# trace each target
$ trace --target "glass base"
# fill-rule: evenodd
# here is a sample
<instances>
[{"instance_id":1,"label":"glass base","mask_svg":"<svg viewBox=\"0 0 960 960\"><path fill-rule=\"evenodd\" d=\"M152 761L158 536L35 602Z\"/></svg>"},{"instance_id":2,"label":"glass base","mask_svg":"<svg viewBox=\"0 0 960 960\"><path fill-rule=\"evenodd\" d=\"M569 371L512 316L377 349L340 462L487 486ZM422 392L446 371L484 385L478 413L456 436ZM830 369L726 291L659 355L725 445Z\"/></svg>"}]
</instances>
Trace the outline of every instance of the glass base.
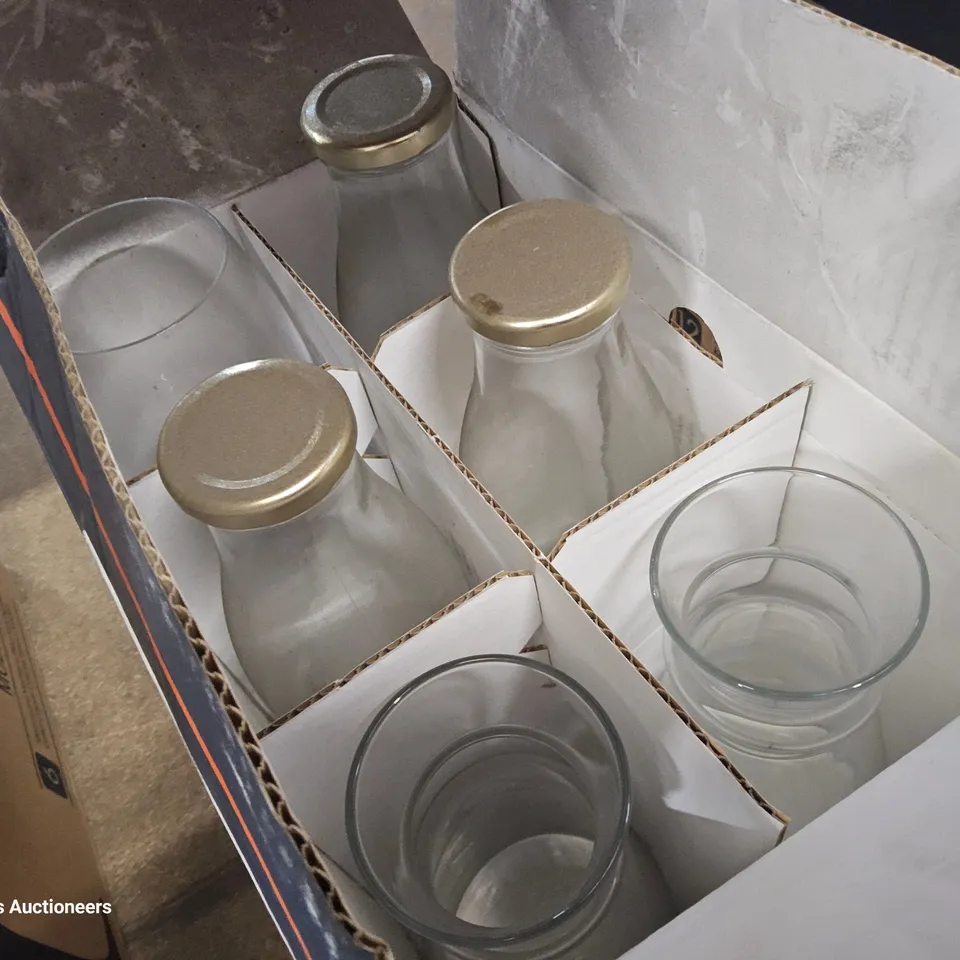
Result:
<instances>
[{"instance_id":1,"label":"glass base","mask_svg":"<svg viewBox=\"0 0 960 960\"><path fill-rule=\"evenodd\" d=\"M787 835L792 835L869 781L887 765L879 716L876 712L861 727L823 752L809 756L790 759L776 759L748 754L726 744L720 744L727 757L768 802L790 818Z\"/></svg>"},{"instance_id":2,"label":"glass base","mask_svg":"<svg viewBox=\"0 0 960 960\"><path fill-rule=\"evenodd\" d=\"M484 958L509 958L513 960L615 960L672 919L677 912L661 874L645 843L631 829L626 839L618 878L589 925L548 946L507 945L484 952L474 952L423 940L418 941L419 951L426 960L480 960ZM552 835L538 838L535 847L522 848L519 844L495 858L477 875L460 904L458 916L471 922L495 925L511 923L542 907L544 899L553 895L569 880L578 863L585 865L592 853L592 844L582 838ZM515 906L509 906L510 895L516 896ZM481 878L488 884L481 890ZM495 868L498 876L495 881L492 875Z\"/></svg>"},{"instance_id":3,"label":"glass base","mask_svg":"<svg viewBox=\"0 0 960 960\"><path fill-rule=\"evenodd\" d=\"M463 922L501 933L484 947L468 948L425 943L423 952L434 958L508 957L529 960L613 960L673 916L661 875L644 844L629 830L618 857L589 898L564 921L542 934L511 943L512 934L555 918L580 896L594 859L593 809L584 787L587 781L577 756L566 744L529 729L495 728L465 738L439 759L420 783L404 832L412 841L412 863L428 869L420 876L435 898ZM548 828L534 832L534 824Z\"/></svg>"},{"instance_id":4,"label":"glass base","mask_svg":"<svg viewBox=\"0 0 960 960\"><path fill-rule=\"evenodd\" d=\"M592 840L571 834L549 833L523 839L498 853L480 869L470 882L456 910L457 916L463 920L483 927L516 927L527 923L530 917L548 916L557 903L563 903L580 885L591 860L594 845Z\"/></svg>"}]
</instances>

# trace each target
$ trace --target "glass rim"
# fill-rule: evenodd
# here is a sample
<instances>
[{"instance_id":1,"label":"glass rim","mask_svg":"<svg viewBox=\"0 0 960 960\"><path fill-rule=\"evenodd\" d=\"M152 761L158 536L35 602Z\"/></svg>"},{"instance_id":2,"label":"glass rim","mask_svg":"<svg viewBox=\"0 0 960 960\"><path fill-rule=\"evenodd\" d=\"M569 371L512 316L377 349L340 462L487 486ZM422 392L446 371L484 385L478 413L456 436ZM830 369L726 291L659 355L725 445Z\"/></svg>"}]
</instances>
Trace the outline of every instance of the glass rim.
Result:
<instances>
[{"instance_id":1,"label":"glass rim","mask_svg":"<svg viewBox=\"0 0 960 960\"><path fill-rule=\"evenodd\" d=\"M149 334L102 349L94 350L75 349L71 344L71 352L76 356L94 356L110 353L129 348L148 341L166 332L198 310L206 301L223 276L229 259L231 237L225 227L211 211L191 201L163 196L145 196L119 201L94 209L66 223L44 240L36 250L37 259L43 273L42 254L45 249L52 246L54 242L78 227L110 212L123 208L131 208L151 204L162 204L172 207L185 208L193 213L199 213L214 225L220 241L222 256L215 275L202 295L190 308ZM61 314L61 324L65 329L67 324ZM70 336L64 328L64 334L69 342ZM51 289L51 294L56 304L56 299Z\"/></svg>"},{"instance_id":2,"label":"glass rim","mask_svg":"<svg viewBox=\"0 0 960 960\"><path fill-rule=\"evenodd\" d=\"M803 702L823 700L865 689L885 677L903 662L918 642L927 620L930 602L929 574L924 556L918 542L902 518L879 497L848 479L820 470L798 467L764 466L745 469L728 474L704 484L673 507L660 529L654 542L649 569L649 581L655 609L662 625L671 639L688 658L714 678L725 684L769 700ZM717 487L750 476L770 473L791 474L844 485L876 504L902 533L917 563L920 585L920 595L913 625L904 641L893 654L877 668L846 684L821 691L788 691L752 684L719 668L688 643L686 638L673 621L662 595L659 570L660 557L667 538L676 521L692 506Z\"/></svg>"},{"instance_id":3,"label":"glass rim","mask_svg":"<svg viewBox=\"0 0 960 960\"><path fill-rule=\"evenodd\" d=\"M480 654L456 659L435 667L402 686L380 709L365 731L351 763L346 789L345 818L348 844L360 870L362 879L401 924L426 939L459 947L482 948L497 944L507 945L534 938L557 927L582 908L594 894L615 867L629 824L631 797L629 766L626 750L612 720L596 698L578 682L554 667L520 655ZM571 691L586 705L597 719L610 745L621 787L621 795L615 830L608 849L603 851L574 898L553 916L524 928L482 927L457 918L457 924L472 931L468 934L435 927L412 916L379 880L366 855L357 824L357 788L365 755L374 738L397 706L439 675L477 664L502 664L537 671Z\"/></svg>"}]
</instances>

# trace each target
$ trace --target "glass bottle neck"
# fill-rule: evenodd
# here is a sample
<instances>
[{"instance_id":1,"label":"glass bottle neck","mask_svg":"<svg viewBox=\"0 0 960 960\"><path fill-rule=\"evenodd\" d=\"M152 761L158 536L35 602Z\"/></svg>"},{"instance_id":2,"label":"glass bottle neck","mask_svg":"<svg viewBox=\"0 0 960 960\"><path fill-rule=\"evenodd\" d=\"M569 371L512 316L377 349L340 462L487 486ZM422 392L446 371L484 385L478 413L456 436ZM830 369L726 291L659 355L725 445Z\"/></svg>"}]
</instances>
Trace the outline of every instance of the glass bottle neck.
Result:
<instances>
[{"instance_id":1,"label":"glass bottle neck","mask_svg":"<svg viewBox=\"0 0 960 960\"><path fill-rule=\"evenodd\" d=\"M331 171L338 198L337 293L339 319L369 354L373 352L381 336L395 323L447 292L449 260L460 238L487 213L471 188L460 158L457 131L454 124L435 145L414 159L382 169L362 172Z\"/></svg>"},{"instance_id":2,"label":"glass bottle neck","mask_svg":"<svg viewBox=\"0 0 960 960\"><path fill-rule=\"evenodd\" d=\"M303 513L283 523L250 530L230 530L211 527L211 531L221 556L228 559L242 551L256 551L269 550L272 545L282 543L285 549L296 550L299 542L312 540L318 522L336 520L348 526L364 511L369 493L369 468L358 454L354 454L351 463L329 493L316 504Z\"/></svg>"},{"instance_id":3,"label":"glass bottle neck","mask_svg":"<svg viewBox=\"0 0 960 960\"><path fill-rule=\"evenodd\" d=\"M340 193L354 189L364 191L378 189L381 182L392 178L405 179L412 177L425 182L434 181L460 173L461 161L455 121L438 141L422 153L403 162L369 170L345 170L334 167L327 168Z\"/></svg>"},{"instance_id":4,"label":"glass bottle neck","mask_svg":"<svg viewBox=\"0 0 960 960\"><path fill-rule=\"evenodd\" d=\"M490 375L497 376L511 371L516 375L523 375L523 371L543 364L560 365L573 372L579 364L593 364L597 353L615 339L622 325L619 313L616 313L594 330L576 339L541 347L514 346L489 339L474 331L474 340L478 374L482 379Z\"/></svg>"}]
</instances>

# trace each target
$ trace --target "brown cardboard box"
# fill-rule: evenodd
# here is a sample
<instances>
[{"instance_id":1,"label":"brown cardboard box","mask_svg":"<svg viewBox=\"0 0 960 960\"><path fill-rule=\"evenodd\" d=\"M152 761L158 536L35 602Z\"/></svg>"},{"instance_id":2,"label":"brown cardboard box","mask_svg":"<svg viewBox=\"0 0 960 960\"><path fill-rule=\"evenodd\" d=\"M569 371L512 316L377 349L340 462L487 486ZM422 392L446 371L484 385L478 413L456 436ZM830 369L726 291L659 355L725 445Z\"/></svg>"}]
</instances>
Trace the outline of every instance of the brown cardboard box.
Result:
<instances>
[{"instance_id":1,"label":"brown cardboard box","mask_svg":"<svg viewBox=\"0 0 960 960\"><path fill-rule=\"evenodd\" d=\"M15 579L0 565L0 923L12 933L84 960L102 960L112 952L106 923L110 911L80 813L73 804L42 691L27 642Z\"/></svg>"}]
</instances>

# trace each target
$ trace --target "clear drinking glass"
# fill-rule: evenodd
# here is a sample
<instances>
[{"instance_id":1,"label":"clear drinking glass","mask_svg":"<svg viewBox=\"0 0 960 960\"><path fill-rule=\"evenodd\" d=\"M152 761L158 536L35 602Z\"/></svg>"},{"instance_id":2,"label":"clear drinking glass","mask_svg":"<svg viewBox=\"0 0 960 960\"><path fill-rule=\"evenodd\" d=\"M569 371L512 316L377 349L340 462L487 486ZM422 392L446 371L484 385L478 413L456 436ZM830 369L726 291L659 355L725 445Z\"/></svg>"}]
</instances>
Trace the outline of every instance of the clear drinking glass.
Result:
<instances>
[{"instance_id":1,"label":"clear drinking glass","mask_svg":"<svg viewBox=\"0 0 960 960\"><path fill-rule=\"evenodd\" d=\"M650 577L654 603L665 628L666 685L769 801L791 817L791 829L798 829L881 771L886 761L877 711L884 681L910 653L922 632L929 606L928 576L920 547L902 520L876 497L842 478L804 469L771 467L739 472L707 484L673 509L654 542Z\"/></svg>"},{"instance_id":2,"label":"clear drinking glass","mask_svg":"<svg viewBox=\"0 0 960 960\"><path fill-rule=\"evenodd\" d=\"M616 218L583 204L562 200L523 202L492 214L467 234L453 255L450 270L453 295L474 331L475 371L461 432L459 455L506 511L544 552L549 552L566 530L674 461L680 452L665 403L629 339L619 310L630 285L631 253L625 230Z\"/></svg>"},{"instance_id":3,"label":"clear drinking glass","mask_svg":"<svg viewBox=\"0 0 960 960\"><path fill-rule=\"evenodd\" d=\"M101 421L122 475L129 480L154 467L157 438L166 415L187 391L217 371L243 361L272 356L310 359L308 349L261 269L209 212L187 201L165 198L143 198L115 204L87 214L53 234L37 251L41 267L61 314L63 325L85 387Z\"/></svg>"},{"instance_id":4,"label":"clear drinking glass","mask_svg":"<svg viewBox=\"0 0 960 960\"><path fill-rule=\"evenodd\" d=\"M383 333L392 325L447 292L447 268L452 251L463 234L486 213L466 178L461 156L458 118L452 85L443 71L427 59L400 55L385 55L358 61L326 77L308 96L301 115L302 129L331 173L338 195L337 293L339 318L367 353L372 353Z\"/></svg>"},{"instance_id":5,"label":"clear drinking glass","mask_svg":"<svg viewBox=\"0 0 960 960\"><path fill-rule=\"evenodd\" d=\"M455 661L428 672L400 690L376 716L355 755L347 786L346 817L349 844L370 893L418 938L427 957L613 960L670 918L671 908L661 877L645 848L629 830L630 784L626 754L615 728L599 704L583 687L555 669L521 656L480 656Z\"/></svg>"},{"instance_id":6,"label":"clear drinking glass","mask_svg":"<svg viewBox=\"0 0 960 960\"><path fill-rule=\"evenodd\" d=\"M209 525L220 556L224 614L238 658L258 693L276 717L287 712L467 591L471 585L463 563L431 520L397 489L377 475L355 451L356 423L346 394L327 370L293 361L273 360L241 365L209 379L181 401L164 426L158 449L159 474L171 495L186 512Z\"/></svg>"}]
</instances>

